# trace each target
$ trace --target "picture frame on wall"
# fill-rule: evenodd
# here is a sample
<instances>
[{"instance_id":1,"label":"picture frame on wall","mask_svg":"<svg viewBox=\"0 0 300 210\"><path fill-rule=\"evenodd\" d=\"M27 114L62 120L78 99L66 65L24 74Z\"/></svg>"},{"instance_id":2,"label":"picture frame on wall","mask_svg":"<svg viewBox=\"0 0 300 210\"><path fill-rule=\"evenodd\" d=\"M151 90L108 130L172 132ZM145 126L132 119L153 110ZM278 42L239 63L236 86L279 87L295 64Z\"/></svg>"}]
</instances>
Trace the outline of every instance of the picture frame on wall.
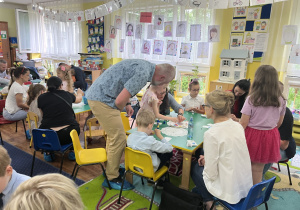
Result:
<instances>
[{"instance_id":1,"label":"picture frame on wall","mask_svg":"<svg viewBox=\"0 0 300 210\"><path fill-rule=\"evenodd\" d=\"M246 23L246 19L233 19L232 23L232 27L231 31L234 32L241 32L245 31Z\"/></svg>"},{"instance_id":2,"label":"picture frame on wall","mask_svg":"<svg viewBox=\"0 0 300 210\"><path fill-rule=\"evenodd\" d=\"M255 20L253 28L253 31L260 32L268 32L269 26L269 19L262 19L258 20Z\"/></svg>"},{"instance_id":3,"label":"picture frame on wall","mask_svg":"<svg viewBox=\"0 0 300 210\"><path fill-rule=\"evenodd\" d=\"M247 9L247 7L235 7L234 10L234 17L246 17Z\"/></svg>"},{"instance_id":4,"label":"picture frame on wall","mask_svg":"<svg viewBox=\"0 0 300 210\"><path fill-rule=\"evenodd\" d=\"M260 6L256 6L258 7L248 7L247 10L247 14L246 19L249 20L256 20L260 19L261 15L262 7Z\"/></svg>"}]
</instances>

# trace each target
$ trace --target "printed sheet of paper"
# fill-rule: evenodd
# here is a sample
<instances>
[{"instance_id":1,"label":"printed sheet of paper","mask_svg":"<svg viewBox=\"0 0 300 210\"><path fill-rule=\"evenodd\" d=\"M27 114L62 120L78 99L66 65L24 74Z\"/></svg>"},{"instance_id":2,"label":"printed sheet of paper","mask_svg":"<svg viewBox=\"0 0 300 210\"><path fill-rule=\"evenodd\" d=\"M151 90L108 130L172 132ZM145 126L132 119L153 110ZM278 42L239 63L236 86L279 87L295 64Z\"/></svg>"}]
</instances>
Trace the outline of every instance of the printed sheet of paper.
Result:
<instances>
[{"instance_id":1,"label":"printed sheet of paper","mask_svg":"<svg viewBox=\"0 0 300 210\"><path fill-rule=\"evenodd\" d=\"M154 40L153 54L160 55L164 54L163 53L164 42L161 40Z\"/></svg>"},{"instance_id":2,"label":"printed sheet of paper","mask_svg":"<svg viewBox=\"0 0 300 210\"><path fill-rule=\"evenodd\" d=\"M110 31L109 38L115 39L116 35L116 28L114 26L110 26Z\"/></svg>"},{"instance_id":3,"label":"printed sheet of paper","mask_svg":"<svg viewBox=\"0 0 300 210\"><path fill-rule=\"evenodd\" d=\"M126 36L134 36L134 27L133 23L126 23Z\"/></svg>"},{"instance_id":4,"label":"printed sheet of paper","mask_svg":"<svg viewBox=\"0 0 300 210\"><path fill-rule=\"evenodd\" d=\"M187 22L188 21L179 21L177 22L176 33L176 37L184 37L186 36Z\"/></svg>"},{"instance_id":5,"label":"printed sheet of paper","mask_svg":"<svg viewBox=\"0 0 300 210\"><path fill-rule=\"evenodd\" d=\"M269 34L267 33L256 33L254 48L254 51L265 52L267 51L268 42Z\"/></svg>"},{"instance_id":6,"label":"printed sheet of paper","mask_svg":"<svg viewBox=\"0 0 300 210\"><path fill-rule=\"evenodd\" d=\"M207 42L199 42L198 45L197 58L208 58L209 54L209 43Z\"/></svg>"},{"instance_id":7,"label":"printed sheet of paper","mask_svg":"<svg viewBox=\"0 0 300 210\"><path fill-rule=\"evenodd\" d=\"M246 23L246 19L234 19L232 20L232 24L231 31L234 32L241 32L245 31Z\"/></svg>"},{"instance_id":8,"label":"printed sheet of paper","mask_svg":"<svg viewBox=\"0 0 300 210\"><path fill-rule=\"evenodd\" d=\"M249 0L229 0L229 8L234 7L240 7L249 6Z\"/></svg>"},{"instance_id":9,"label":"printed sheet of paper","mask_svg":"<svg viewBox=\"0 0 300 210\"><path fill-rule=\"evenodd\" d=\"M282 39L281 44L284 45L295 45L297 41L298 30L298 26L296 25L284 25L282 31L283 29L282 34Z\"/></svg>"},{"instance_id":10,"label":"printed sheet of paper","mask_svg":"<svg viewBox=\"0 0 300 210\"><path fill-rule=\"evenodd\" d=\"M189 2L189 6L193 8L207 8L207 4L208 0L190 0Z\"/></svg>"},{"instance_id":11,"label":"printed sheet of paper","mask_svg":"<svg viewBox=\"0 0 300 210\"><path fill-rule=\"evenodd\" d=\"M209 0L209 9L227 9L228 7L228 0Z\"/></svg>"},{"instance_id":12,"label":"printed sheet of paper","mask_svg":"<svg viewBox=\"0 0 300 210\"><path fill-rule=\"evenodd\" d=\"M264 4L272 4L273 2L273 0L250 0L250 6L252 6Z\"/></svg>"},{"instance_id":13,"label":"printed sheet of paper","mask_svg":"<svg viewBox=\"0 0 300 210\"><path fill-rule=\"evenodd\" d=\"M122 28L122 17L121 16L117 16L116 14L115 19L115 25L114 25L116 29L117 29L121 30Z\"/></svg>"},{"instance_id":14,"label":"printed sheet of paper","mask_svg":"<svg viewBox=\"0 0 300 210\"><path fill-rule=\"evenodd\" d=\"M209 25L208 28L208 42L219 42L220 40L220 25Z\"/></svg>"},{"instance_id":15,"label":"printed sheet of paper","mask_svg":"<svg viewBox=\"0 0 300 210\"><path fill-rule=\"evenodd\" d=\"M151 46L151 42L147 40L143 40L142 44L141 53L146 54L150 54Z\"/></svg>"},{"instance_id":16,"label":"printed sheet of paper","mask_svg":"<svg viewBox=\"0 0 300 210\"><path fill-rule=\"evenodd\" d=\"M135 38L137 39L141 39L142 35L142 26L143 25L140 24L136 25Z\"/></svg>"},{"instance_id":17,"label":"printed sheet of paper","mask_svg":"<svg viewBox=\"0 0 300 210\"><path fill-rule=\"evenodd\" d=\"M292 46L289 58L289 63L298 64L300 64L300 44L296 44L298 45L294 45Z\"/></svg>"},{"instance_id":18,"label":"printed sheet of paper","mask_svg":"<svg viewBox=\"0 0 300 210\"><path fill-rule=\"evenodd\" d=\"M120 42L119 52L124 52L125 39L121 39Z\"/></svg>"},{"instance_id":19,"label":"printed sheet of paper","mask_svg":"<svg viewBox=\"0 0 300 210\"><path fill-rule=\"evenodd\" d=\"M192 47L192 43L181 43L180 56L180 58L183 58L190 59L191 55Z\"/></svg>"},{"instance_id":20,"label":"printed sheet of paper","mask_svg":"<svg viewBox=\"0 0 300 210\"><path fill-rule=\"evenodd\" d=\"M163 30L164 28L164 15L155 15L154 18L154 29L157 30Z\"/></svg>"},{"instance_id":21,"label":"printed sheet of paper","mask_svg":"<svg viewBox=\"0 0 300 210\"><path fill-rule=\"evenodd\" d=\"M178 41L172 40L168 40L167 45L166 55L172 56L176 56L177 52L177 47Z\"/></svg>"},{"instance_id":22,"label":"printed sheet of paper","mask_svg":"<svg viewBox=\"0 0 300 210\"><path fill-rule=\"evenodd\" d=\"M147 30L148 28L147 33L147 39L152 39L156 38L156 34L157 34L156 30L154 29L154 25L150 24L149 23Z\"/></svg>"},{"instance_id":23,"label":"printed sheet of paper","mask_svg":"<svg viewBox=\"0 0 300 210\"><path fill-rule=\"evenodd\" d=\"M170 22L165 22L164 25L164 37L172 37L173 35L173 21L168 21Z\"/></svg>"},{"instance_id":24,"label":"printed sheet of paper","mask_svg":"<svg viewBox=\"0 0 300 210\"><path fill-rule=\"evenodd\" d=\"M244 33L231 33L230 42L230 49L241 49L242 47Z\"/></svg>"},{"instance_id":25,"label":"printed sheet of paper","mask_svg":"<svg viewBox=\"0 0 300 210\"><path fill-rule=\"evenodd\" d=\"M194 24L190 25L190 41L200 41L201 39L201 24Z\"/></svg>"},{"instance_id":26,"label":"printed sheet of paper","mask_svg":"<svg viewBox=\"0 0 300 210\"><path fill-rule=\"evenodd\" d=\"M169 136L186 136L188 132L187 133L187 129L181 128L169 127L165 127L161 129L161 132L166 135Z\"/></svg>"}]
</instances>

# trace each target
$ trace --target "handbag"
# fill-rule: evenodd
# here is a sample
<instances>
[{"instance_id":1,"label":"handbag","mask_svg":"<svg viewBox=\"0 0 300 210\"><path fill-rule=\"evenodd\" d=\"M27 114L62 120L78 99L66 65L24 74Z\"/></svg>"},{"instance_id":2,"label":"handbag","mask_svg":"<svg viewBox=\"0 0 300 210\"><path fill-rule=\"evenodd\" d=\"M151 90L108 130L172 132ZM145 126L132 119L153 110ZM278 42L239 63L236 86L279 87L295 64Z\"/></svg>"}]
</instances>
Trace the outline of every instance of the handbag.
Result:
<instances>
[{"instance_id":1,"label":"handbag","mask_svg":"<svg viewBox=\"0 0 300 210\"><path fill-rule=\"evenodd\" d=\"M76 119L75 113L71 105L62 97L57 94L52 92L52 94L53 94L64 101L68 106L68 108L69 106L72 111L75 119Z\"/></svg>"}]
</instances>

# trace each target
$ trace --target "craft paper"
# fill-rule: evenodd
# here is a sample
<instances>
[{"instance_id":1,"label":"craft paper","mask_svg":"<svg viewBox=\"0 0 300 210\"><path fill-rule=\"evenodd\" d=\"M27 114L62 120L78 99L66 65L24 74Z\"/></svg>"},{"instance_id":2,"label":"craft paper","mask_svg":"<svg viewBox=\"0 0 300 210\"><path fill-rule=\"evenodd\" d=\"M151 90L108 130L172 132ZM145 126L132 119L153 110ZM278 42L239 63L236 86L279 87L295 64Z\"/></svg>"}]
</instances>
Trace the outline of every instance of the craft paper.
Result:
<instances>
[{"instance_id":1,"label":"craft paper","mask_svg":"<svg viewBox=\"0 0 300 210\"><path fill-rule=\"evenodd\" d=\"M100 38L98 36L96 39L97 42L100 42Z\"/></svg>"},{"instance_id":2,"label":"craft paper","mask_svg":"<svg viewBox=\"0 0 300 210\"><path fill-rule=\"evenodd\" d=\"M267 33L256 33L254 48L254 51L265 52L267 51L268 42L269 34Z\"/></svg>"},{"instance_id":3,"label":"craft paper","mask_svg":"<svg viewBox=\"0 0 300 210\"><path fill-rule=\"evenodd\" d=\"M100 24L100 18L97 18L95 21L96 26L97 25Z\"/></svg>"},{"instance_id":4,"label":"craft paper","mask_svg":"<svg viewBox=\"0 0 300 210\"><path fill-rule=\"evenodd\" d=\"M126 23L126 36L133 36L134 34L134 28L132 23Z\"/></svg>"},{"instance_id":5,"label":"craft paper","mask_svg":"<svg viewBox=\"0 0 300 210\"><path fill-rule=\"evenodd\" d=\"M67 20L67 15L64 11L63 13L60 13L60 21L62 22L66 22Z\"/></svg>"},{"instance_id":6,"label":"craft paper","mask_svg":"<svg viewBox=\"0 0 300 210\"><path fill-rule=\"evenodd\" d=\"M244 33L231 33L230 44L230 49L240 49L242 48L243 38Z\"/></svg>"},{"instance_id":7,"label":"craft paper","mask_svg":"<svg viewBox=\"0 0 300 210\"><path fill-rule=\"evenodd\" d=\"M240 32L245 31L246 21L245 19L233 19L232 24L231 31L234 32Z\"/></svg>"},{"instance_id":8,"label":"craft paper","mask_svg":"<svg viewBox=\"0 0 300 210\"><path fill-rule=\"evenodd\" d=\"M190 41L200 41L201 39L201 24L192 24L194 25L190 25Z\"/></svg>"},{"instance_id":9,"label":"craft paper","mask_svg":"<svg viewBox=\"0 0 300 210\"><path fill-rule=\"evenodd\" d=\"M155 15L154 18L154 29L157 30L163 30L164 26L163 28L164 19L164 15Z\"/></svg>"},{"instance_id":10,"label":"craft paper","mask_svg":"<svg viewBox=\"0 0 300 210\"><path fill-rule=\"evenodd\" d=\"M197 58L208 58L209 54L209 43L207 42L200 42L198 43Z\"/></svg>"},{"instance_id":11,"label":"craft paper","mask_svg":"<svg viewBox=\"0 0 300 210\"><path fill-rule=\"evenodd\" d=\"M91 43L92 42L92 38L90 37L88 37L88 42Z\"/></svg>"},{"instance_id":12,"label":"craft paper","mask_svg":"<svg viewBox=\"0 0 300 210\"><path fill-rule=\"evenodd\" d=\"M120 43L119 52L124 52L125 39L121 39Z\"/></svg>"},{"instance_id":13,"label":"craft paper","mask_svg":"<svg viewBox=\"0 0 300 210\"><path fill-rule=\"evenodd\" d=\"M59 21L60 21L60 15L58 11L54 14L54 20Z\"/></svg>"},{"instance_id":14,"label":"craft paper","mask_svg":"<svg viewBox=\"0 0 300 210\"><path fill-rule=\"evenodd\" d=\"M250 6L252 6L264 4L272 4L273 2L273 0L250 0Z\"/></svg>"},{"instance_id":15,"label":"craft paper","mask_svg":"<svg viewBox=\"0 0 300 210\"><path fill-rule=\"evenodd\" d=\"M152 12L141 12L140 15L140 22L143 23L151 23L152 21Z\"/></svg>"},{"instance_id":16,"label":"craft paper","mask_svg":"<svg viewBox=\"0 0 300 210\"><path fill-rule=\"evenodd\" d=\"M255 41L256 32L245 32L244 37L244 39L243 44L252 45L254 45Z\"/></svg>"},{"instance_id":17,"label":"craft paper","mask_svg":"<svg viewBox=\"0 0 300 210\"><path fill-rule=\"evenodd\" d=\"M192 47L192 43L181 43L180 56L180 58L185 58L190 59Z\"/></svg>"},{"instance_id":18,"label":"craft paper","mask_svg":"<svg viewBox=\"0 0 300 210\"><path fill-rule=\"evenodd\" d=\"M94 51L95 51L95 46L93 45L91 45L91 50Z\"/></svg>"},{"instance_id":19,"label":"craft paper","mask_svg":"<svg viewBox=\"0 0 300 210\"><path fill-rule=\"evenodd\" d=\"M238 7L234 8L234 17L246 17L246 15L247 7Z\"/></svg>"},{"instance_id":20,"label":"craft paper","mask_svg":"<svg viewBox=\"0 0 300 210\"><path fill-rule=\"evenodd\" d=\"M173 33L173 21L168 21L170 22L165 22L164 25L164 37L172 37Z\"/></svg>"},{"instance_id":21,"label":"craft paper","mask_svg":"<svg viewBox=\"0 0 300 210\"><path fill-rule=\"evenodd\" d=\"M261 19L259 20L255 20L253 28L253 31L260 32L268 32L269 24L269 20L267 19Z\"/></svg>"},{"instance_id":22,"label":"craft paper","mask_svg":"<svg viewBox=\"0 0 300 210\"><path fill-rule=\"evenodd\" d=\"M186 136L188 132L187 133L187 129L181 128L169 127L165 127L161 129L161 132L166 135L169 136Z\"/></svg>"},{"instance_id":23,"label":"craft paper","mask_svg":"<svg viewBox=\"0 0 300 210\"><path fill-rule=\"evenodd\" d=\"M88 45L87 50L88 51L86 52L91 53L91 49Z\"/></svg>"},{"instance_id":24,"label":"craft paper","mask_svg":"<svg viewBox=\"0 0 300 210\"><path fill-rule=\"evenodd\" d=\"M207 1L209 0L190 0L189 3L190 7L195 8L207 8Z\"/></svg>"},{"instance_id":25,"label":"craft paper","mask_svg":"<svg viewBox=\"0 0 300 210\"><path fill-rule=\"evenodd\" d=\"M247 11L247 15L246 19L249 20L255 20L260 19L261 13L261 11L262 7L248 7Z\"/></svg>"},{"instance_id":26,"label":"craft paper","mask_svg":"<svg viewBox=\"0 0 300 210\"><path fill-rule=\"evenodd\" d=\"M101 35L103 35L104 29L103 31L103 26L100 26L99 33Z\"/></svg>"},{"instance_id":27,"label":"craft paper","mask_svg":"<svg viewBox=\"0 0 300 210\"><path fill-rule=\"evenodd\" d=\"M184 128L188 129L186 128L188 128L188 121L186 120L184 121L183 121L179 123L177 123L170 121L167 122L167 125L171 127Z\"/></svg>"},{"instance_id":28,"label":"craft paper","mask_svg":"<svg viewBox=\"0 0 300 210\"><path fill-rule=\"evenodd\" d=\"M283 26L282 39L281 44L284 45L293 45L291 44L295 45L297 40L298 29L297 25L285 25Z\"/></svg>"},{"instance_id":29,"label":"craft paper","mask_svg":"<svg viewBox=\"0 0 300 210\"><path fill-rule=\"evenodd\" d=\"M110 26L110 33L109 38L115 39L116 35L116 30L114 26Z\"/></svg>"},{"instance_id":30,"label":"craft paper","mask_svg":"<svg viewBox=\"0 0 300 210\"><path fill-rule=\"evenodd\" d=\"M96 38L94 36L92 39L93 44L94 43L96 43Z\"/></svg>"},{"instance_id":31,"label":"craft paper","mask_svg":"<svg viewBox=\"0 0 300 210\"><path fill-rule=\"evenodd\" d=\"M154 41L153 54L160 55L162 55L163 54L163 50L164 42L161 40L156 40Z\"/></svg>"},{"instance_id":32,"label":"craft paper","mask_svg":"<svg viewBox=\"0 0 300 210\"><path fill-rule=\"evenodd\" d=\"M100 28L96 27L94 29L95 34L98 34L99 33L99 29Z\"/></svg>"},{"instance_id":33,"label":"craft paper","mask_svg":"<svg viewBox=\"0 0 300 210\"><path fill-rule=\"evenodd\" d=\"M75 22L75 17L74 12L69 12L67 15L67 22Z\"/></svg>"},{"instance_id":34,"label":"craft paper","mask_svg":"<svg viewBox=\"0 0 300 210\"><path fill-rule=\"evenodd\" d=\"M122 29L122 20L121 16L117 16L116 14L115 19L115 25L114 25L116 29L122 30L120 29Z\"/></svg>"},{"instance_id":35,"label":"craft paper","mask_svg":"<svg viewBox=\"0 0 300 210\"><path fill-rule=\"evenodd\" d=\"M137 39L141 39L142 35L142 26L143 25L139 24L136 26L135 37Z\"/></svg>"},{"instance_id":36,"label":"craft paper","mask_svg":"<svg viewBox=\"0 0 300 210\"><path fill-rule=\"evenodd\" d=\"M228 0L209 0L209 9L227 9L228 7Z\"/></svg>"},{"instance_id":37,"label":"craft paper","mask_svg":"<svg viewBox=\"0 0 300 210\"><path fill-rule=\"evenodd\" d=\"M99 48L99 44L98 43L94 46L96 46L96 50L100 49Z\"/></svg>"},{"instance_id":38,"label":"craft paper","mask_svg":"<svg viewBox=\"0 0 300 210\"><path fill-rule=\"evenodd\" d=\"M113 1L110 1L105 4L103 5L105 6L108 13L108 14L112 14L111 13L118 10L118 8L117 4Z\"/></svg>"},{"instance_id":39,"label":"craft paper","mask_svg":"<svg viewBox=\"0 0 300 210\"><path fill-rule=\"evenodd\" d=\"M172 56L176 56L177 52L177 44L178 42L174 40L168 40L167 45L166 55Z\"/></svg>"},{"instance_id":40,"label":"craft paper","mask_svg":"<svg viewBox=\"0 0 300 210\"><path fill-rule=\"evenodd\" d=\"M132 40L131 48L132 54L135 54L135 40Z\"/></svg>"},{"instance_id":41,"label":"craft paper","mask_svg":"<svg viewBox=\"0 0 300 210\"><path fill-rule=\"evenodd\" d=\"M253 63L254 49L254 45L242 45L241 49L243 49L248 50L249 54L249 63Z\"/></svg>"},{"instance_id":42,"label":"craft paper","mask_svg":"<svg viewBox=\"0 0 300 210\"><path fill-rule=\"evenodd\" d=\"M111 40L105 40L105 42L104 51L110 53L112 48L111 44Z\"/></svg>"},{"instance_id":43,"label":"craft paper","mask_svg":"<svg viewBox=\"0 0 300 210\"><path fill-rule=\"evenodd\" d=\"M100 18L101 17L109 14L106 7L104 6L106 5L101 5L96 7L94 13L95 11L95 14L96 18Z\"/></svg>"},{"instance_id":44,"label":"craft paper","mask_svg":"<svg viewBox=\"0 0 300 210\"><path fill-rule=\"evenodd\" d=\"M179 21L177 22L176 33L176 37L184 37L186 36L187 22L188 21Z\"/></svg>"},{"instance_id":45,"label":"craft paper","mask_svg":"<svg viewBox=\"0 0 300 210\"><path fill-rule=\"evenodd\" d=\"M274 0L274 3L279 2L286 1L288 0Z\"/></svg>"},{"instance_id":46,"label":"craft paper","mask_svg":"<svg viewBox=\"0 0 300 210\"><path fill-rule=\"evenodd\" d=\"M208 28L208 42L219 42L220 40L220 26L218 25L209 25Z\"/></svg>"},{"instance_id":47,"label":"craft paper","mask_svg":"<svg viewBox=\"0 0 300 210\"><path fill-rule=\"evenodd\" d=\"M150 54L151 46L151 42L147 40L143 40L142 44L141 53L146 54Z\"/></svg>"},{"instance_id":48,"label":"craft paper","mask_svg":"<svg viewBox=\"0 0 300 210\"><path fill-rule=\"evenodd\" d=\"M154 25L150 24L151 25L148 25L147 35L147 39L152 39L156 38L156 30L154 29Z\"/></svg>"},{"instance_id":49,"label":"craft paper","mask_svg":"<svg viewBox=\"0 0 300 210\"><path fill-rule=\"evenodd\" d=\"M294 45L292 46L289 58L289 63L298 64L300 64L300 45L298 44L296 45Z\"/></svg>"},{"instance_id":50,"label":"craft paper","mask_svg":"<svg viewBox=\"0 0 300 210\"><path fill-rule=\"evenodd\" d=\"M88 20L94 20L95 19L95 15L93 7L92 9L85 10L85 19Z\"/></svg>"},{"instance_id":51,"label":"craft paper","mask_svg":"<svg viewBox=\"0 0 300 210\"><path fill-rule=\"evenodd\" d=\"M229 8L234 7L240 7L249 6L249 0L229 0Z\"/></svg>"},{"instance_id":52,"label":"craft paper","mask_svg":"<svg viewBox=\"0 0 300 210\"><path fill-rule=\"evenodd\" d=\"M85 21L84 15L84 11L76 11L74 15L76 20L79 21Z\"/></svg>"},{"instance_id":53,"label":"craft paper","mask_svg":"<svg viewBox=\"0 0 300 210\"><path fill-rule=\"evenodd\" d=\"M91 35L95 34L94 33L94 28L90 28L89 33Z\"/></svg>"},{"instance_id":54,"label":"craft paper","mask_svg":"<svg viewBox=\"0 0 300 210\"><path fill-rule=\"evenodd\" d=\"M186 6L188 4L189 0L177 0L174 2L178 2L176 3L182 6Z\"/></svg>"}]
</instances>

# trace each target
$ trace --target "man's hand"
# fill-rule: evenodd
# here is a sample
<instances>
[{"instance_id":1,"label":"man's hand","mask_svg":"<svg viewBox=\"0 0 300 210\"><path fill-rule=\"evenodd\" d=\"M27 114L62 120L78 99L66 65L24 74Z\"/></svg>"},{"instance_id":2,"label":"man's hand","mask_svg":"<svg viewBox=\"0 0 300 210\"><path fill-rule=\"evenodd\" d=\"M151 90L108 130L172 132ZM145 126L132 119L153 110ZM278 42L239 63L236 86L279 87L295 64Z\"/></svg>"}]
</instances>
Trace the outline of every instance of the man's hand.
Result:
<instances>
[{"instance_id":1,"label":"man's hand","mask_svg":"<svg viewBox=\"0 0 300 210\"><path fill-rule=\"evenodd\" d=\"M127 115L130 117L133 115L134 111L132 107L130 106L132 105L127 105L126 108Z\"/></svg>"},{"instance_id":2,"label":"man's hand","mask_svg":"<svg viewBox=\"0 0 300 210\"><path fill-rule=\"evenodd\" d=\"M199 166L204 166L205 164L205 160L203 155L200 155L199 160L198 158L198 162Z\"/></svg>"}]
</instances>

